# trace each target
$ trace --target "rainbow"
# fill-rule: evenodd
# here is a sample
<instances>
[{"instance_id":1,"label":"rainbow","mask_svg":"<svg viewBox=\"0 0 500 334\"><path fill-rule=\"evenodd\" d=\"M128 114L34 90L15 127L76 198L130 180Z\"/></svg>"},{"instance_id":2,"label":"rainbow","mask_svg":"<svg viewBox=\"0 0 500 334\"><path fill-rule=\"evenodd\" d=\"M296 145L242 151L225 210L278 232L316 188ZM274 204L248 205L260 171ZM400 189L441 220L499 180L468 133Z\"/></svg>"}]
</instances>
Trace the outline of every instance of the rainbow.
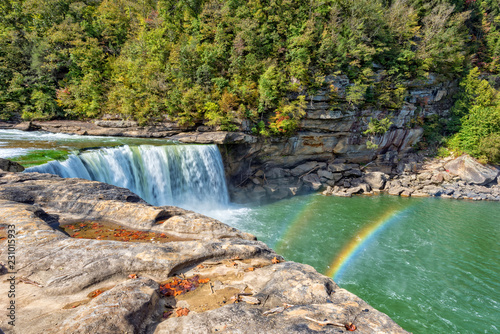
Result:
<instances>
[{"instance_id":1,"label":"rainbow","mask_svg":"<svg viewBox=\"0 0 500 334\"><path fill-rule=\"evenodd\" d=\"M315 196L311 196L305 203L299 204L298 210L293 219L291 219L290 223L286 225L281 237L273 247L277 252L280 252L281 248L286 240L291 239L293 235L297 235L300 234L300 231L307 228L308 223L311 218L315 216L320 205L316 199Z\"/></svg>"},{"instance_id":2,"label":"rainbow","mask_svg":"<svg viewBox=\"0 0 500 334\"><path fill-rule=\"evenodd\" d=\"M338 254L329 267L330 268L325 275L332 278L336 281L338 281L347 267L347 266L365 247L373 239L386 227L391 223L397 221L400 216L409 209L402 210L392 209L386 212L372 223L366 226L349 241Z\"/></svg>"}]
</instances>

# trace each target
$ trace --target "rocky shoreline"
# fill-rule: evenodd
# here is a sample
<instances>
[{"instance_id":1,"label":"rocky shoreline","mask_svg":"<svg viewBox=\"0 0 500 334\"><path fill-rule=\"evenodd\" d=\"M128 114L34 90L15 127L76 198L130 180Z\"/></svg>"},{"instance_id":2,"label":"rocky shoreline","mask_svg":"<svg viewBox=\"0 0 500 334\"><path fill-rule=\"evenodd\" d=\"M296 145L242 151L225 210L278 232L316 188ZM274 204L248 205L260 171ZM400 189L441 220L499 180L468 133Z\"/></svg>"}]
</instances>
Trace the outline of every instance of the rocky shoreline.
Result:
<instances>
[{"instance_id":1,"label":"rocky shoreline","mask_svg":"<svg viewBox=\"0 0 500 334\"><path fill-rule=\"evenodd\" d=\"M500 201L500 168L493 166L483 166L472 158L465 155L459 158L433 159L420 157L421 163L416 158L401 162L396 168L386 168L387 173L381 172L384 168L348 163L343 160L336 160L332 162L326 162L310 161L290 169L276 167L266 170L259 170L251 176L245 186L233 189L235 200L240 202L255 201L277 200L303 193L320 191L325 195L332 196L350 197L356 194L372 195L382 193L398 196L411 197L437 197L459 199Z\"/></svg>"},{"instance_id":2,"label":"rocky shoreline","mask_svg":"<svg viewBox=\"0 0 500 334\"><path fill-rule=\"evenodd\" d=\"M456 159L451 158L443 159L429 159L416 168L415 171L404 171L403 173L391 176L381 172L364 172L360 178L348 180L343 186L328 186L323 195L348 196L359 193L370 195L381 191L390 195L409 197L436 197L471 200L481 200L500 201L500 170L493 166L483 166L472 158L464 155Z\"/></svg>"},{"instance_id":3,"label":"rocky shoreline","mask_svg":"<svg viewBox=\"0 0 500 334\"><path fill-rule=\"evenodd\" d=\"M14 318L0 317L0 326L5 333L37 334L42 333L215 333L339 333L354 329L358 333L407 333L389 318L346 290L339 288L332 279L318 273L310 266L286 261L254 236L239 231L210 218L175 207L153 207L128 190L97 182L78 179L65 179L48 174L0 172L0 222L1 270L0 291L9 291L10 280L15 279L15 297L2 293L0 299L1 306L14 305ZM162 242L153 240L143 242L103 240L99 234L102 222L107 221L132 229L177 236L177 241ZM77 231L71 236L59 227L66 224L81 228L80 221L91 221L96 234L95 238L80 238ZM15 264L7 263L7 230L15 232Z\"/></svg>"}]
</instances>

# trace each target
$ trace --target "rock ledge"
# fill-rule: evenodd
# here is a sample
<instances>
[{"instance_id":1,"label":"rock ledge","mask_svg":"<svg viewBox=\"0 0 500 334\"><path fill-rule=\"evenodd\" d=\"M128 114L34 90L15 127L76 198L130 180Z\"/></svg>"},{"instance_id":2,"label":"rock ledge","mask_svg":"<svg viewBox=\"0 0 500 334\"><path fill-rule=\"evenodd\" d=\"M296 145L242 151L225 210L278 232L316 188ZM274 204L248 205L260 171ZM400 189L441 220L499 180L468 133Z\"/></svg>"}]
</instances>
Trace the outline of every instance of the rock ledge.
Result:
<instances>
[{"instance_id":1,"label":"rock ledge","mask_svg":"<svg viewBox=\"0 0 500 334\"><path fill-rule=\"evenodd\" d=\"M406 333L386 315L379 312L354 295L339 287L329 278L318 273L311 266L285 261L271 249L254 237L207 217L174 207L155 207L149 205L128 190L96 182L77 179L64 179L46 174L31 173L19 174L0 171L0 233L4 233L7 226L14 226L16 233L16 330L7 323L8 318L0 316L0 326L6 334L15 333L214 333L338 333L347 330L341 327L320 326L304 317L321 320L327 319L340 325L352 322L357 326L357 333ZM164 232L179 235L190 240L164 243L144 243L72 238L56 227L67 222L76 222L80 219L113 222L138 230ZM177 275L182 278L197 276L210 278L210 283L179 296L160 296L159 284ZM0 291L9 290L6 255L2 253ZM5 293L0 296L1 306L10 303ZM0 247L6 250L7 240L0 234Z\"/></svg>"}]
</instances>

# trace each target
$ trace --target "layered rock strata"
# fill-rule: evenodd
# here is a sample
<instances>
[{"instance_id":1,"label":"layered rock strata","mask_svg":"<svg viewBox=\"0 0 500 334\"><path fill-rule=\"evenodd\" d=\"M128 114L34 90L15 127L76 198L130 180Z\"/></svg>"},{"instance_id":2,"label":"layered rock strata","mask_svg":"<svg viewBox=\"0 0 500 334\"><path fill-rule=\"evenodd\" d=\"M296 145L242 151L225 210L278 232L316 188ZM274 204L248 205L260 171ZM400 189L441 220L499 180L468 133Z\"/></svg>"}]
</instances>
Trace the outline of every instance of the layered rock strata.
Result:
<instances>
[{"instance_id":1,"label":"layered rock strata","mask_svg":"<svg viewBox=\"0 0 500 334\"><path fill-rule=\"evenodd\" d=\"M0 317L0 327L6 333L214 333L333 333L346 332L345 324L354 323L358 333L407 333L390 319L309 266L285 261L271 249L254 237L199 214L173 207L155 207L149 205L128 190L96 182L77 179L64 179L46 174L0 172L0 229L1 270L0 291L9 291L11 277L15 276L15 298L2 293L0 297L2 308L15 301L15 327L11 326L7 317ZM107 221L138 230L162 232L182 237L183 241L160 243L154 240L142 243L78 238L66 234L57 226L70 222L76 224L80 221ZM160 284L173 276L182 278L203 277L211 282L183 294L170 296L160 294ZM11 268L7 261L7 243L5 231L15 231L15 264ZM320 326L317 322L326 319L334 325Z\"/></svg>"},{"instance_id":2,"label":"layered rock strata","mask_svg":"<svg viewBox=\"0 0 500 334\"><path fill-rule=\"evenodd\" d=\"M371 106L360 107L350 103L346 97L347 92L353 84L345 75L329 76L324 77L323 84L314 95L306 95L306 115L300 122L300 128L296 136L281 138L265 138L254 136L247 121L240 121L240 132L231 133L218 131L217 127L207 126L200 121L196 126L184 127L166 119L147 126L141 126L133 121L121 119L117 116L107 115L102 119L93 122L63 121L34 122L17 124L0 123L0 128L16 128L24 130L40 130L87 135L97 135L166 138L188 143L218 144L223 156L230 191L235 201L273 200L291 196L309 189L317 191L319 183L333 186L334 180L358 167L344 167L340 164L355 166L369 164L365 171L379 171L388 174L399 171L398 164L405 159L421 139L423 132L421 125L431 118L446 118L453 103L452 97L457 88L457 83L443 80L431 74L426 80L416 80L405 83L406 97L399 107L390 110ZM371 121L389 118L393 124L384 132L368 135L364 133ZM304 170L304 164L314 164L320 164L311 175L303 175L311 170ZM296 175L286 172L300 169L304 172ZM322 167L327 164L336 166L333 171ZM383 76L383 72L375 74L377 78ZM264 184L260 179L265 175ZM314 175L321 170L321 175Z\"/></svg>"}]
</instances>

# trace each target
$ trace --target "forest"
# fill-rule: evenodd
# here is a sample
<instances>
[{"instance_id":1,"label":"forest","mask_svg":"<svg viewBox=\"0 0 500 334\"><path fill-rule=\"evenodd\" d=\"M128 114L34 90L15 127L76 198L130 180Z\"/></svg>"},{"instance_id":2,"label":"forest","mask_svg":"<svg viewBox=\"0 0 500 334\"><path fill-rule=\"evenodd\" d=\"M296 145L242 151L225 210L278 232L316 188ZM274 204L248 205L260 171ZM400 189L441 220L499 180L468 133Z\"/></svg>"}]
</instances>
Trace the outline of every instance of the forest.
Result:
<instances>
[{"instance_id":1,"label":"forest","mask_svg":"<svg viewBox=\"0 0 500 334\"><path fill-rule=\"evenodd\" d=\"M265 136L288 136L297 131L300 118L304 116L304 97L320 89L327 75L346 74L353 84L347 92L346 100L355 108L377 108L390 111L400 108L405 98L405 82L435 73L450 80L460 80L460 91L448 120L425 120L437 144L459 152L466 152L487 162L500 162L500 94L494 82L500 73L500 4L497 0L181 0L0 0L0 120L92 119L110 114L137 121L141 124L171 120L187 126L202 123L228 131L237 131L243 121L250 122L253 133Z\"/></svg>"}]
</instances>

